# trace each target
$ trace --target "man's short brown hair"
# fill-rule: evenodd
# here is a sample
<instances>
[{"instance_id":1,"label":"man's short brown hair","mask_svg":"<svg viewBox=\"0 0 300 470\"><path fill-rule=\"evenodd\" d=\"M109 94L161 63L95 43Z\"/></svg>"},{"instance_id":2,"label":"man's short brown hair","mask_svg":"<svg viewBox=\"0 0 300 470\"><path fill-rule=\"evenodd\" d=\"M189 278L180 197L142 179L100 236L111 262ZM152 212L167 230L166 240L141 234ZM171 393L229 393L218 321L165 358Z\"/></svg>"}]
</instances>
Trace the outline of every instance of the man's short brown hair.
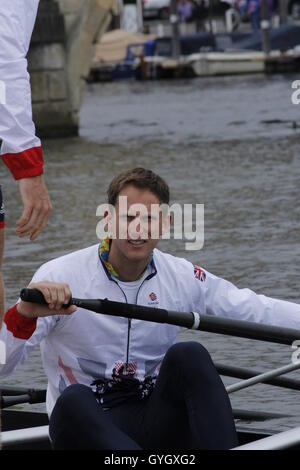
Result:
<instances>
[{"instance_id":1,"label":"man's short brown hair","mask_svg":"<svg viewBox=\"0 0 300 470\"><path fill-rule=\"evenodd\" d=\"M150 170L139 167L133 169L125 171L120 174L113 179L110 184L107 193L108 199L108 203L114 206L116 205L118 197L121 191L128 185L132 185L140 189L148 189L159 198L160 203L169 204L169 188L167 184L161 177Z\"/></svg>"}]
</instances>

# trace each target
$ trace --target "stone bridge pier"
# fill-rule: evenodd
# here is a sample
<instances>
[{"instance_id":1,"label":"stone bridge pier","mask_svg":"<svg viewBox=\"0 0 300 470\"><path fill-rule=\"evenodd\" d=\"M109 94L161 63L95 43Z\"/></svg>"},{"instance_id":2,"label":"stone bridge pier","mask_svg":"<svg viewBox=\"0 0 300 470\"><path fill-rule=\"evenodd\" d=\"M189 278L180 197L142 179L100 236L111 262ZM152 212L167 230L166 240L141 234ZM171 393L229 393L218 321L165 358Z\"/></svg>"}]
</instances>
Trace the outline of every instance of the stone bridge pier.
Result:
<instances>
[{"instance_id":1,"label":"stone bridge pier","mask_svg":"<svg viewBox=\"0 0 300 470\"><path fill-rule=\"evenodd\" d=\"M40 0L39 10L28 56L28 67L31 79L33 110L34 121L36 126L38 135L42 137L55 137L73 135L78 134L78 117L83 95L85 83L87 78L94 49L94 44L105 31L111 19L112 12L116 11L116 0Z\"/></svg>"}]
</instances>

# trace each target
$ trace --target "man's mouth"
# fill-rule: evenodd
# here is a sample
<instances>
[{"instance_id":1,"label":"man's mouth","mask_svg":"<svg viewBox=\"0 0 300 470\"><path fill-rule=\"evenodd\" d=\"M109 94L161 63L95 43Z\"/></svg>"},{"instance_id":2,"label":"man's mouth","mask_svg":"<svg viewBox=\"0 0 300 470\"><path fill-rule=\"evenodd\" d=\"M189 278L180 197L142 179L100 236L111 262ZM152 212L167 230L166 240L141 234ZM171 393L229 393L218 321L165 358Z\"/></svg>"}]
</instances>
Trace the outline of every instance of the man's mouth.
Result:
<instances>
[{"instance_id":1,"label":"man's mouth","mask_svg":"<svg viewBox=\"0 0 300 470\"><path fill-rule=\"evenodd\" d=\"M128 240L128 244L129 243L134 246L141 246L146 243L146 240Z\"/></svg>"}]
</instances>

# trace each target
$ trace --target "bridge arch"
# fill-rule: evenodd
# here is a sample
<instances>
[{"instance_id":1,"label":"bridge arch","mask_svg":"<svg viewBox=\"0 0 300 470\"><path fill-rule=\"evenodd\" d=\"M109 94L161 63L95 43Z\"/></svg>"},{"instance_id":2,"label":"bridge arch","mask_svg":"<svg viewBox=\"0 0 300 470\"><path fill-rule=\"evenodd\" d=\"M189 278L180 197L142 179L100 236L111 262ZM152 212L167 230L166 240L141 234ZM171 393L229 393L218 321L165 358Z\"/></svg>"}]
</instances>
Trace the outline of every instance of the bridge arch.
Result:
<instances>
[{"instance_id":1,"label":"bridge arch","mask_svg":"<svg viewBox=\"0 0 300 470\"><path fill-rule=\"evenodd\" d=\"M40 0L39 8L28 57L28 67L31 79L33 110L33 114L38 134L42 137L77 135L78 131L78 118L84 90L86 78L88 74L95 43L105 31L111 19L111 12L116 9L116 0Z\"/></svg>"}]
</instances>

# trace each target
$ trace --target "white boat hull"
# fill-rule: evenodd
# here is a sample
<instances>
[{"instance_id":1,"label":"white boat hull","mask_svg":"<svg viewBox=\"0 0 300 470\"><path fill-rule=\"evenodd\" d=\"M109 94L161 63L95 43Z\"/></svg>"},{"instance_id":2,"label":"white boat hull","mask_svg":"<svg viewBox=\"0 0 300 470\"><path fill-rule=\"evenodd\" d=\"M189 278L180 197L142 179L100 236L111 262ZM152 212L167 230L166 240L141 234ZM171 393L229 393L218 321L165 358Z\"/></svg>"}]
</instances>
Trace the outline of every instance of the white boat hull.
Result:
<instances>
[{"instance_id":1,"label":"white boat hull","mask_svg":"<svg viewBox=\"0 0 300 470\"><path fill-rule=\"evenodd\" d=\"M264 53L260 52L224 53L202 53L189 55L188 60L196 76L204 76L227 75L250 73L259 73L265 71Z\"/></svg>"}]
</instances>

